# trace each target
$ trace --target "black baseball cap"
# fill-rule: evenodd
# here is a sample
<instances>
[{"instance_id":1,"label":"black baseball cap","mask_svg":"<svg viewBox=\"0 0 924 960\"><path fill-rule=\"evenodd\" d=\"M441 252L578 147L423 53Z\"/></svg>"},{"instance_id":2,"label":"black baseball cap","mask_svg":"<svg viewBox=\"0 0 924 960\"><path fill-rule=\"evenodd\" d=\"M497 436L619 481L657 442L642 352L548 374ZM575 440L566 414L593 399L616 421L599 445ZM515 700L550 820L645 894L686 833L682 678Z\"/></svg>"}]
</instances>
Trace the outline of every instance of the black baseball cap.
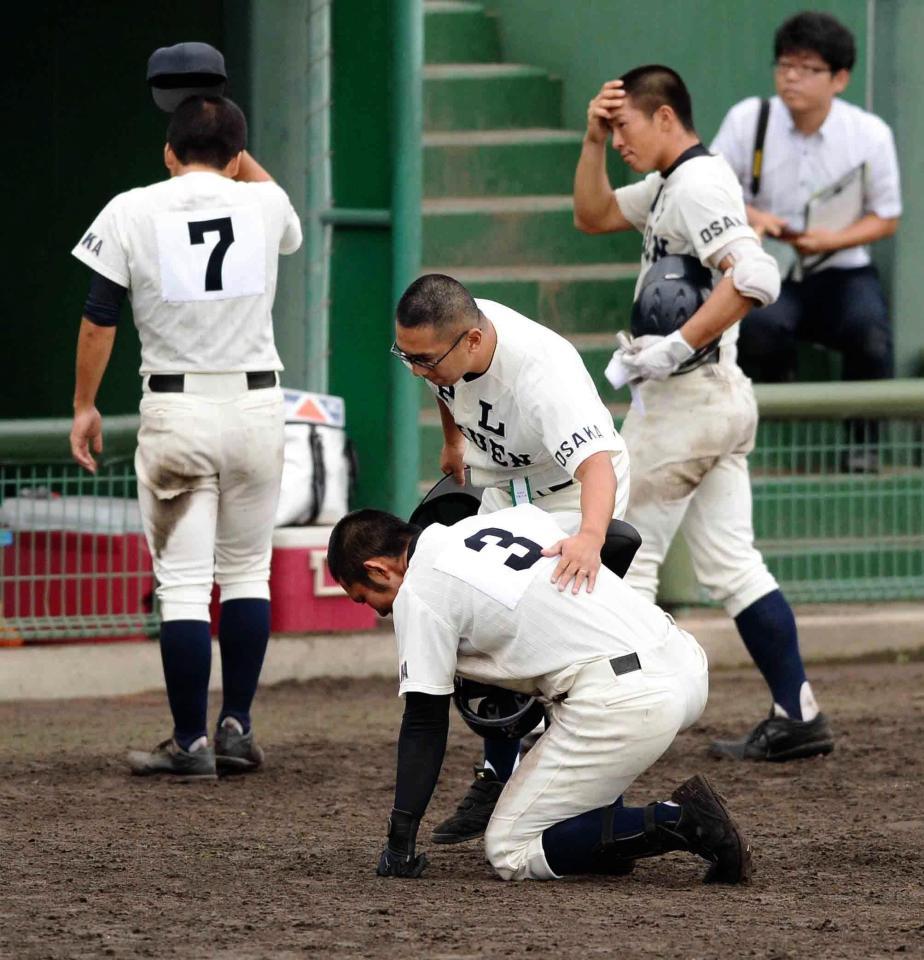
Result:
<instances>
[{"instance_id":1,"label":"black baseball cap","mask_svg":"<svg viewBox=\"0 0 924 960\"><path fill-rule=\"evenodd\" d=\"M163 47L156 49L148 60L147 79L155 102L164 112L172 113L182 101L191 96L222 96L228 80L223 55L210 44L199 42L184 42L168 47Z\"/></svg>"}]
</instances>

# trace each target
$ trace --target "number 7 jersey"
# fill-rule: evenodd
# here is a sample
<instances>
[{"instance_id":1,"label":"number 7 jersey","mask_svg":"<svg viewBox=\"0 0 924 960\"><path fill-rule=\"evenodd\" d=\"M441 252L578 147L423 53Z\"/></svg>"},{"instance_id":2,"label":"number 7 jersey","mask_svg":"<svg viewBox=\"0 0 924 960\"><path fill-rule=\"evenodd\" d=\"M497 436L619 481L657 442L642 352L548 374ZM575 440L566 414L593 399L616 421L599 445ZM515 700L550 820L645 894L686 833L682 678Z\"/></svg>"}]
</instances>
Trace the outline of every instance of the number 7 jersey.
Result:
<instances>
[{"instance_id":1,"label":"number 7 jersey","mask_svg":"<svg viewBox=\"0 0 924 960\"><path fill-rule=\"evenodd\" d=\"M128 289L141 344L141 374L278 370L283 368L274 344L271 311L275 293L279 255L293 253L301 244L301 224L284 191L275 182L238 182L212 172L198 171L116 195L104 208L71 253L97 273Z\"/></svg>"}]
</instances>

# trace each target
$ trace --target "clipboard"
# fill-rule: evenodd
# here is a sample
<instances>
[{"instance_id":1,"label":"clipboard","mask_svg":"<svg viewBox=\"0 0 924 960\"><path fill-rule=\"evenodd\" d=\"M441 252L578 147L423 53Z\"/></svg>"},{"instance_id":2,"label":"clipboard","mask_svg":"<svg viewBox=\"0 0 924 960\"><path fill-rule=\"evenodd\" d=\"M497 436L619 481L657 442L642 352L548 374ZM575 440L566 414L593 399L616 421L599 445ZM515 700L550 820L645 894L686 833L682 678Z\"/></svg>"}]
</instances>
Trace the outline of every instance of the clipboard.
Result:
<instances>
[{"instance_id":1,"label":"clipboard","mask_svg":"<svg viewBox=\"0 0 924 960\"><path fill-rule=\"evenodd\" d=\"M867 165L863 163L852 169L833 184L817 192L808 200L805 210L805 230L817 228L833 230L841 230L856 222L863 215L867 181ZM801 257L797 265L798 279L810 272L832 256L835 250L823 254Z\"/></svg>"}]
</instances>

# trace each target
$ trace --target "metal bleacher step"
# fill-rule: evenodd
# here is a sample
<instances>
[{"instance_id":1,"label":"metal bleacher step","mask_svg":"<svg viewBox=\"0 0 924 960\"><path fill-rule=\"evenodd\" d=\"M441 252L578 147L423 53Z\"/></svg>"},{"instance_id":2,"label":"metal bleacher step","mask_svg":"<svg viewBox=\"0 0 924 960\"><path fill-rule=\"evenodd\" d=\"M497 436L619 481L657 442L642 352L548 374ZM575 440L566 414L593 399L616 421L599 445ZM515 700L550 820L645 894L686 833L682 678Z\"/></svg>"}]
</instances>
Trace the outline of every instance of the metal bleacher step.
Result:
<instances>
[{"instance_id":1,"label":"metal bleacher step","mask_svg":"<svg viewBox=\"0 0 924 960\"><path fill-rule=\"evenodd\" d=\"M521 129L464 130L432 132L424 134L424 196L429 197L465 197L511 195L567 194L572 190L575 166L580 153L583 132L550 128L525 128ZM626 181L627 169L610 151L609 175L615 187Z\"/></svg>"},{"instance_id":2,"label":"metal bleacher step","mask_svg":"<svg viewBox=\"0 0 924 960\"><path fill-rule=\"evenodd\" d=\"M424 4L425 46L425 59L428 64L467 62L494 62L500 60L500 48L497 17L486 13L482 4L460 0L428 0Z\"/></svg>"},{"instance_id":3,"label":"metal bleacher step","mask_svg":"<svg viewBox=\"0 0 924 960\"><path fill-rule=\"evenodd\" d=\"M568 194L492 197L455 197L426 199L423 204L423 241L422 262L450 267L496 265L522 266L527 265L598 264L608 262L631 262L637 258L639 250L638 237L633 233L588 236L574 229L572 196Z\"/></svg>"},{"instance_id":4,"label":"metal bleacher step","mask_svg":"<svg viewBox=\"0 0 924 960\"><path fill-rule=\"evenodd\" d=\"M428 64L423 70L424 90L424 128L429 131L497 129L505 127L517 128L556 127L561 125L561 80L552 77L542 68L519 64L497 63Z\"/></svg>"}]
</instances>

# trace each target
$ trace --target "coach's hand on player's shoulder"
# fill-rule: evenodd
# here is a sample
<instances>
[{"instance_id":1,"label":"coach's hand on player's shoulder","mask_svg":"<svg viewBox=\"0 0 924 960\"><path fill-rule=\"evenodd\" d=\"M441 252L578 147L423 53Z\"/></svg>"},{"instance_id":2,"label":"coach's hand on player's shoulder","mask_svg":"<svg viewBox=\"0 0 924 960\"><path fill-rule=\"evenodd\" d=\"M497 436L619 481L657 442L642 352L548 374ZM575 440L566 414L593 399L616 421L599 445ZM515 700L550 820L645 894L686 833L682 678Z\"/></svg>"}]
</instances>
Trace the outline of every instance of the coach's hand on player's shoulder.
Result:
<instances>
[{"instance_id":1,"label":"coach's hand on player's shoulder","mask_svg":"<svg viewBox=\"0 0 924 960\"><path fill-rule=\"evenodd\" d=\"M404 811L393 809L388 822L388 838L386 847L379 857L376 873L381 877L419 878L429 862L424 853L417 854L415 850L419 819Z\"/></svg>"},{"instance_id":2,"label":"coach's hand on player's shoulder","mask_svg":"<svg viewBox=\"0 0 924 960\"><path fill-rule=\"evenodd\" d=\"M96 406L75 410L70 439L70 446L72 455L77 463L92 473L96 472L97 465L89 449L98 454L103 451L102 424L102 418Z\"/></svg>"},{"instance_id":3,"label":"coach's hand on player's shoulder","mask_svg":"<svg viewBox=\"0 0 924 960\"><path fill-rule=\"evenodd\" d=\"M572 593L577 594L586 582L588 593L592 592L601 563L600 551L603 544L601 539L587 532L580 532L573 536L560 540L542 551L544 557L560 556L561 558L552 575L551 582L558 585L559 591L564 591L573 580Z\"/></svg>"},{"instance_id":4,"label":"coach's hand on player's shoulder","mask_svg":"<svg viewBox=\"0 0 924 960\"><path fill-rule=\"evenodd\" d=\"M465 479L464 473L465 467L464 460L465 442L463 437L459 443L444 443L440 456L440 468L443 475L451 474L459 485L464 485Z\"/></svg>"},{"instance_id":5,"label":"coach's hand on player's shoulder","mask_svg":"<svg viewBox=\"0 0 924 960\"><path fill-rule=\"evenodd\" d=\"M597 143L606 143L611 133L611 122L615 115L616 110L623 104L626 96L622 80L612 80L603 84L599 93L589 102L587 117L587 139Z\"/></svg>"}]
</instances>

